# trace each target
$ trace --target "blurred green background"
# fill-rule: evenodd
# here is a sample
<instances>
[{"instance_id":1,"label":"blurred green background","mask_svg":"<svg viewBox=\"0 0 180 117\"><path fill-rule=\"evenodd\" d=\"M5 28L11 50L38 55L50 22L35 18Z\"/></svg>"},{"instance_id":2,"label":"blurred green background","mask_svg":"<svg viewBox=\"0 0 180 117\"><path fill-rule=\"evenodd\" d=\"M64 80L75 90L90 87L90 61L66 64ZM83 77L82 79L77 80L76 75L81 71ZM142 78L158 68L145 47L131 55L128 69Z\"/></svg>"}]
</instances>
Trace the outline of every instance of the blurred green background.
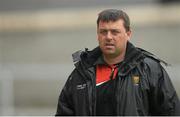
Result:
<instances>
[{"instance_id":1,"label":"blurred green background","mask_svg":"<svg viewBox=\"0 0 180 117\"><path fill-rule=\"evenodd\" d=\"M137 46L146 49L172 65L172 66L166 68L170 76L179 96L180 96L180 88L178 85L180 82L180 16L180 7L179 0L90 0L12 0L0 0L0 115L14 115L18 116L22 115L26 116L27 115L55 115L59 95L64 84L74 67L71 57L71 54L78 50L83 50L86 48L92 49L98 45L96 38L96 24L97 14L102 10L109 8L115 8L124 10L129 14L131 21L133 31L133 35L131 41Z\"/></svg>"}]
</instances>

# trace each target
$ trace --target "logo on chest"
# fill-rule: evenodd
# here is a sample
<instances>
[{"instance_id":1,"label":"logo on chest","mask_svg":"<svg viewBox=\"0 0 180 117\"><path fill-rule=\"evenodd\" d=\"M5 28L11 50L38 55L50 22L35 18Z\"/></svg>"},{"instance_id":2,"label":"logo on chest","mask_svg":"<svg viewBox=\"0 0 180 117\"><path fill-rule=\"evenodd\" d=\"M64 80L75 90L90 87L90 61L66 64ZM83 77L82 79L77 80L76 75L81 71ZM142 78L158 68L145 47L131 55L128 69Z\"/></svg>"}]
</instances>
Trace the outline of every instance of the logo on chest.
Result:
<instances>
[{"instance_id":1,"label":"logo on chest","mask_svg":"<svg viewBox=\"0 0 180 117\"><path fill-rule=\"evenodd\" d=\"M81 85L77 85L76 88L77 90L81 90L86 88L86 84L79 84Z\"/></svg>"},{"instance_id":2,"label":"logo on chest","mask_svg":"<svg viewBox=\"0 0 180 117\"><path fill-rule=\"evenodd\" d=\"M140 78L138 77L140 76L132 76L133 84L135 85L139 85Z\"/></svg>"}]
</instances>

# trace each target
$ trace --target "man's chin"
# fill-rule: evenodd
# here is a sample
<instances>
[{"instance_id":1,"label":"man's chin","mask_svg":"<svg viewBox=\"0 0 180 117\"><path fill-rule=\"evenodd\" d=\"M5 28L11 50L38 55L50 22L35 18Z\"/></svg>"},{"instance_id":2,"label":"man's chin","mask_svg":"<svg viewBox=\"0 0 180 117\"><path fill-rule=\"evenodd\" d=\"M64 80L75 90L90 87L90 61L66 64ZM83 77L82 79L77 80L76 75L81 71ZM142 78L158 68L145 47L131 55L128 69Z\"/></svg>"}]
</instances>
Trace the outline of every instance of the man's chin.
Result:
<instances>
[{"instance_id":1,"label":"man's chin","mask_svg":"<svg viewBox=\"0 0 180 117\"><path fill-rule=\"evenodd\" d=\"M107 51L103 51L103 53L105 56L114 57L118 56L120 53L116 51L112 50L105 50Z\"/></svg>"},{"instance_id":2,"label":"man's chin","mask_svg":"<svg viewBox=\"0 0 180 117\"><path fill-rule=\"evenodd\" d=\"M111 51L110 51L103 52L104 55L109 56L114 56L115 54L115 52Z\"/></svg>"}]
</instances>

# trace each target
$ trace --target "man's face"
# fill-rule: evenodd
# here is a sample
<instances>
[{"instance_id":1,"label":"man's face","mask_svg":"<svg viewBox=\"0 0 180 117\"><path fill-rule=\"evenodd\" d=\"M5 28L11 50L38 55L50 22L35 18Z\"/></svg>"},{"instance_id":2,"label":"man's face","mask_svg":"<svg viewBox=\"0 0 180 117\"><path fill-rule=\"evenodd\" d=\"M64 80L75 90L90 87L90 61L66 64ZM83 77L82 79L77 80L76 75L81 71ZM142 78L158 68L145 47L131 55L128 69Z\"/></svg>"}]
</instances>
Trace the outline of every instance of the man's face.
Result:
<instances>
[{"instance_id":1,"label":"man's face","mask_svg":"<svg viewBox=\"0 0 180 117\"><path fill-rule=\"evenodd\" d=\"M114 57L120 56L122 53L126 51L126 46L127 42L130 38L131 34L131 31L126 31L125 27L124 26L124 21L121 19L118 20L114 22L113 21L105 22L100 21L98 26L97 29L97 33L98 37L99 45L102 51L105 56Z\"/></svg>"}]
</instances>

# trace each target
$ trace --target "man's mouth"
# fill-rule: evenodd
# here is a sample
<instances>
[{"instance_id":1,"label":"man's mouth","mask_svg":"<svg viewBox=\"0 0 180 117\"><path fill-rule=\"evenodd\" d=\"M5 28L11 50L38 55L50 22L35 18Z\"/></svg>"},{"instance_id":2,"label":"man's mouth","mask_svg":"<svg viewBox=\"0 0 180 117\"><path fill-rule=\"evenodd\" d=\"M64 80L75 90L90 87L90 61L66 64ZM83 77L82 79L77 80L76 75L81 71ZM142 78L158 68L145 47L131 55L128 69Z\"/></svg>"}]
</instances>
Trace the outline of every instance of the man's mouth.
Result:
<instances>
[{"instance_id":1,"label":"man's mouth","mask_svg":"<svg viewBox=\"0 0 180 117\"><path fill-rule=\"evenodd\" d=\"M106 46L114 46L114 44L108 44L110 43L106 44L104 45Z\"/></svg>"},{"instance_id":2,"label":"man's mouth","mask_svg":"<svg viewBox=\"0 0 180 117\"><path fill-rule=\"evenodd\" d=\"M114 44L107 43L108 44L105 44L106 49L107 48L111 48L114 47Z\"/></svg>"}]
</instances>

